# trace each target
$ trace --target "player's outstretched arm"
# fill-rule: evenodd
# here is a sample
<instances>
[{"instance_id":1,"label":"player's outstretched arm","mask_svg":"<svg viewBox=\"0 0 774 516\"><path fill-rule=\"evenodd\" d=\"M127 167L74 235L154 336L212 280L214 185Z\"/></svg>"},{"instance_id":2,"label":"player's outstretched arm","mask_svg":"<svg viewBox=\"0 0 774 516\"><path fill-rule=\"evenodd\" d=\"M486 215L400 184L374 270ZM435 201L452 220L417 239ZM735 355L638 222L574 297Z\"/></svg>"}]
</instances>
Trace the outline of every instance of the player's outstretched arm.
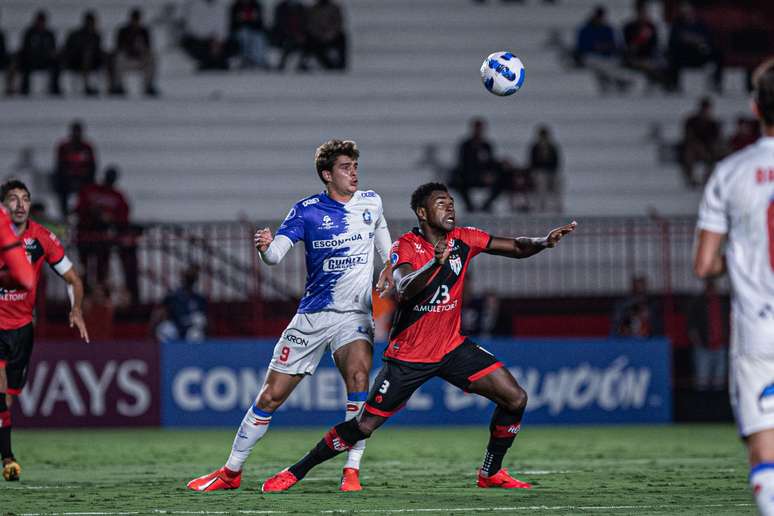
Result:
<instances>
[{"instance_id":1,"label":"player's outstretched arm","mask_svg":"<svg viewBox=\"0 0 774 516\"><path fill-rule=\"evenodd\" d=\"M379 275L375 289L379 296L380 297L384 297L390 294L395 287L395 284L392 265L388 260L384 265L384 267Z\"/></svg>"},{"instance_id":2,"label":"player's outstretched arm","mask_svg":"<svg viewBox=\"0 0 774 516\"><path fill-rule=\"evenodd\" d=\"M434 251L435 256L419 269L415 271L408 263L403 263L393 270L393 276L397 289L399 300L411 299L422 291L438 272L447 260L450 253L450 249L448 241L443 238L435 244Z\"/></svg>"},{"instance_id":3,"label":"player's outstretched arm","mask_svg":"<svg viewBox=\"0 0 774 516\"><path fill-rule=\"evenodd\" d=\"M79 332L81 338L88 343L89 339L88 333L82 312L82 306L84 294L83 284L74 267L71 267L68 271L62 274L62 278L68 283L68 294L70 295L71 309L69 316L69 323L71 328L76 327Z\"/></svg>"},{"instance_id":4,"label":"player's outstretched arm","mask_svg":"<svg viewBox=\"0 0 774 516\"><path fill-rule=\"evenodd\" d=\"M552 248L556 246L563 237L575 230L577 223L575 220L570 223L551 230L545 237L518 237L514 238L492 237L487 248L484 252L488 254L503 256L520 259L528 257L538 253L547 248Z\"/></svg>"},{"instance_id":5,"label":"player's outstretched arm","mask_svg":"<svg viewBox=\"0 0 774 516\"><path fill-rule=\"evenodd\" d=\"M278 264L292 247L293 243L289 238L279 235L277 239L274 238L270 229L266 227L257 230L254 236L254 243L261 260L268 265L274 265Z\"/></svg>"},{"instance_id":6,"label":"player's outstretched arm","mask_svg":"<svg viewBox=\"0 0 774 516\"><path fill-rule=\"evenodd\" d=\"M700 278L710 278L722 275L725 271L725 260L721 250L725 238L724 234L702 229L699 233L696 247L694 255L694 273Z\"/></svg>"}]
</instances>

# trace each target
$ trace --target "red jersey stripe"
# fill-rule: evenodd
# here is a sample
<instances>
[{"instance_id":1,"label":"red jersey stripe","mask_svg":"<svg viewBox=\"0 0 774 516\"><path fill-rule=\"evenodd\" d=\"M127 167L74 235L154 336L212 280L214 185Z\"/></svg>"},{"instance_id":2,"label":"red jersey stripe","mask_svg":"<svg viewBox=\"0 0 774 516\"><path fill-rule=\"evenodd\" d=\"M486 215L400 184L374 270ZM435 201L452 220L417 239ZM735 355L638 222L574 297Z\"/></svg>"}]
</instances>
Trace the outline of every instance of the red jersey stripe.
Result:
<instances>
[{"instance_id":1,"label":"red jersey stripe","mask_svg":"<svg viewBox=\"0 0 774 516\"><path fill-rule=\"evenodd\" d=\"M497 362L488 367L470 376L468 379L471 383L477 380L486 376L491 373L495 370L505 365L501 362Z\"/></svg>"}]
</instances>

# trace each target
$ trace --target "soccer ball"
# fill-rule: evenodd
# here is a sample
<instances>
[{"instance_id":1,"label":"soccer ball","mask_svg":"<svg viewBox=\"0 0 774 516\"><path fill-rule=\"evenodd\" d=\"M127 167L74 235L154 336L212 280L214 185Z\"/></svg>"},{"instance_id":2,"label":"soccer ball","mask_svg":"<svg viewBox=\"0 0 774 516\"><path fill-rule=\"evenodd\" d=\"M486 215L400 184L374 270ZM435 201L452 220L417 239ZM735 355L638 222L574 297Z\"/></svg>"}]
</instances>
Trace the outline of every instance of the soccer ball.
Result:
<instances>
[{"instance_id":1,"label":"soccer ball","mask_svg":"<svg viewBox=\"0 0 774 516\"><path fill-rule=\"evenodd\" d=\"M520 89L523 84L525 77L525 71L521 60L509 51L503 51L490 54L484 61L481 67L480 72L482 81L487 90L496 95L501 96L507 96L511 95Z\"/></svg>"}]
</instances>

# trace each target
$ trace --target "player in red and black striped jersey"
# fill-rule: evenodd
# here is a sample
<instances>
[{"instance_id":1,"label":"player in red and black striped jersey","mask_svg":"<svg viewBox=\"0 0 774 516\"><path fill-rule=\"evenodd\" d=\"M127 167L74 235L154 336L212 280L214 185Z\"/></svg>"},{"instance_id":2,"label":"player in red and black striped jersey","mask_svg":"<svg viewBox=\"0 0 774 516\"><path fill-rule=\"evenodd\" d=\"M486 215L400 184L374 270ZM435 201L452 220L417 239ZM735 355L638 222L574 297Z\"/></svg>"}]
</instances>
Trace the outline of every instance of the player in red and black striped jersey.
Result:
<instances>
[{"instance_id":1,"label":"player in red and black striped jersey","mask_svg":"<svg viewBox=\"0 0 774 516\"><path fill-rule=\"evenodd\" d=\"M2 282L2 278L8 268L12 275L19 258L6 253L0 256L0 456L3 466L3 477L7 480L19 480L20 468L13 455L11 445L11 423L10 406L14 395L19 395L26 381L28 367L33 347L33 313L37 287L44 263L48 263L67 283L71 301L70 326L75 326L83 339L88 342L88 335L81 311L83 287L80 279L57 237L44 227L29 219L30 193L23 181L10 180L0 185L0 197L20 242L23 259L31 269L26 276L27 283L19 290L16 285ZM3 244L4 227L0 227L0 245ZM4 225L0 219L0 226Z\"/></svg>"},{"instance_id":2,"label":"player in red and black striped jersey","mask_svg":"<svg viewBox=\"0 0 774 516\"><path fill-rule=\"evenodd\" d=\"M307 455L294 465L266 480L261 488L265 492L285 491L299 481L315 466L348 449L359 440L367 438L408 401L413 392L432 377L439 377L467 392L481 395L496 403L490 426L490 437L483 464L478 473L477 486L484 488L530 488L530 484L512 478L502 466L503 459L518 433L528 397L508 370L493 355L460 334L462 296L465 277L471 259L481 252L513 258L526 258L555 245L576 228L576 222L554 229L542 238L510 238L494 237L479 229L456 227L454 201L444 184L429 183L419 187L412 196L411 204L420 226L400 237L393 245L391 259L399 302L382 367L376 378L363 411L358 418L333 427Z\"/></svg>"}]
</instances>

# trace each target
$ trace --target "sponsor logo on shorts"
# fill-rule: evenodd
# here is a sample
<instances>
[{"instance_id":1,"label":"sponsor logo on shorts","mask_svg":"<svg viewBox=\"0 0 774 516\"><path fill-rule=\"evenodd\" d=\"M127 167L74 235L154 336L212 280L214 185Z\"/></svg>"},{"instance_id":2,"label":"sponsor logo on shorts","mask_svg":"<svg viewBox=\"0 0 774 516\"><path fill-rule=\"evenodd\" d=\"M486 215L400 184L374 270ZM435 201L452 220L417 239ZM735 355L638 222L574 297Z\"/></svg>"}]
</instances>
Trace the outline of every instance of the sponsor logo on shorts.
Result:
<instances>
[{"instance_id":1,"label":"sponsor logo on shorts","mask_svg":"<svg viewBox=\"0 0 774 516\"><path fill-rule=\"evenodd\" d=\"M291 343L298 345L305 346L309 344L309 340L302 337L291 334L286 333L284 336L284 339Z\"/></svg>"},{"instance_id":2,"label":"sponsor logo on shorts","mask_svg":"<svg viewBox=\"0 0 774 516\"><path fill-rule=\"evenodd\" d=\"M340 238L321 240L313 240L312 245L313 249L321 249L336 248L349 243L357 241L362 241L363 239L362 235L358 233L354 234Z\"/></svg>"},{"instance_id":3,"label":"sponsor logo on shorts","mask_svg":"<svg viewBox=\"0 0 774 516\"><path fill-rule=\"evenodd\" d=\"M332 257L323 261L323 272L337 272L347 270L362 265L366 265L368 262L368 255L365 253L348 256Z\"/></svg>"}]
</instances>

